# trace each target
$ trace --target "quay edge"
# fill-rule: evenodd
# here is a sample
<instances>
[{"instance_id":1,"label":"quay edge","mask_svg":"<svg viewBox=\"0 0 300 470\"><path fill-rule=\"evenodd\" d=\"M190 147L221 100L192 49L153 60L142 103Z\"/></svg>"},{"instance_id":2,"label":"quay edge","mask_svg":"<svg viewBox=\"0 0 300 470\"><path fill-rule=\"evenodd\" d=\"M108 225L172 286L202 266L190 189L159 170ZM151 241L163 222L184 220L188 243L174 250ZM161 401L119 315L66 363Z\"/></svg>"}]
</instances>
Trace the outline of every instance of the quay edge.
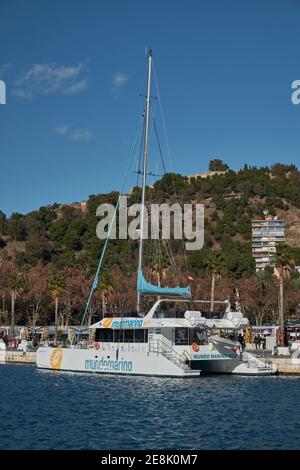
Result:
<instances>
[{"instance_id":1,"label":"quay edge","mask_svg":"<svg viewBox=\"0 0 300 470\"><path fill-rule=\"evenodd\" d=\"M30 364L36 364L36 352L34 351L12 351L6 350L4 351L0 351L0 363L5 363L5 364L9 363Z\"/></svg>"},{"instance_id":2,"label":"quay edge","mask_svg":"<svg viewBox=\"0 0 300 470\"><path fill-rule=\"evenodd\" d=\"M272 357L271 359L272 363L276 365L278 370L277 371L278 374L283 375L300 375L300 358L288 357Z\"/></svg>"}]
</instances>

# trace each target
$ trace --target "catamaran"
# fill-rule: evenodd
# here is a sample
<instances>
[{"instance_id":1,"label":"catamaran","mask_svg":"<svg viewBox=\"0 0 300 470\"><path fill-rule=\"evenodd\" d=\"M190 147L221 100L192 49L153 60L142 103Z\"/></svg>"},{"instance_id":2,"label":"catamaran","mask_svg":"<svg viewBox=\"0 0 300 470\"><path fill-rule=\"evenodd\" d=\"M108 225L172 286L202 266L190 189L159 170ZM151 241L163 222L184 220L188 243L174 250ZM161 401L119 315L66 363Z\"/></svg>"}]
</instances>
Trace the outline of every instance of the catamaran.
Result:
<instances>
[{"instance_id":1,"label":"catamaran","mask_svg":"<svg viewBox=\"0 0 300 470\"><path fill-rule=\"evenodd\" d=\"M143 143L143 159L140 230L137 278L137 310L136 314L114 316L105 314L102 319L89 327L95 334L92 342L79 340L68 347L59 347L41 346L37 352L37 367L46 369L113 374L183 377L199 377L201 373L218 373L268 375L276 372L274 366L243 350L239 342L234 339L233 332L246 329L250 324L240 311L233 311L228 300L213 303L223 305L223 311L206 311L205 306L210 301L204 300L191 300L191 287L163 287L147 281L143 273L144 229L144 209L148 158L148 139L151 81L152 61L152 53L150 49L147 55L148 63L147 86ZM98 287L100 271L104 254L109 238L109 231L83 316L82 325L94 291ZM158 297L146 315L142 313L142 296Z\"/></svg>"}]
</instances>

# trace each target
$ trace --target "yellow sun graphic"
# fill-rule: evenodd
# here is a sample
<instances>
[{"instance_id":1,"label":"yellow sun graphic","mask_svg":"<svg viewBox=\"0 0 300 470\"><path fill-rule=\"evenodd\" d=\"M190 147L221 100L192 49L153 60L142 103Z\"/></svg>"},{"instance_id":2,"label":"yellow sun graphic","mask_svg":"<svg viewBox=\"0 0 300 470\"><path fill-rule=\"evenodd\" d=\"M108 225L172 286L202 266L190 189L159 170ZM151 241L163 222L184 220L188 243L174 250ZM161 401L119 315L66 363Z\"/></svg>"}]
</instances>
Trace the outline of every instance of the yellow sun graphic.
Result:
<instances>
[{"instance_id":1,"label":"yellow sun graphic","mask_svg":"<svg viewBox=\"0 0 300 470\"><path fill-rule=\"evenodd\" d=\"M52 353L50 359L50 364L51 368L56 369L60 369L62 361L63 356L63 352L61 348L55 348Z\"/></svg>"}]
</instances>

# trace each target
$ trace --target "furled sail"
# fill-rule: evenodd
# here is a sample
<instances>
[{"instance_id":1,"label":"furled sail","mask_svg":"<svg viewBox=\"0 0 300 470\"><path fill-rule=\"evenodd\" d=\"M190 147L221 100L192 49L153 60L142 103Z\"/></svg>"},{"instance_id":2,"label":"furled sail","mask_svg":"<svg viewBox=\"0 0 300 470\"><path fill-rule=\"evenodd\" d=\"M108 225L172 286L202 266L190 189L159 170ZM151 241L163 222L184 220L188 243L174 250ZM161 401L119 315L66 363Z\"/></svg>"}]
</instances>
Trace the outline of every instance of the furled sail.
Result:
<instances>
[{"instance_id":1,"label":"furled sail","mask_svg":"<svg viewBox=\"0 0 300 470\"><path fill-rule=\"evenodd\" d=\"M190 287L183 288L179 287L172 288L166 287L162 287L152 284L145 279L142 271L140 269L138 272L138 276L137 289L139 293L146 295L166 295L173 296L190 297L191 295Z\"/></svg>"}]
</instances>

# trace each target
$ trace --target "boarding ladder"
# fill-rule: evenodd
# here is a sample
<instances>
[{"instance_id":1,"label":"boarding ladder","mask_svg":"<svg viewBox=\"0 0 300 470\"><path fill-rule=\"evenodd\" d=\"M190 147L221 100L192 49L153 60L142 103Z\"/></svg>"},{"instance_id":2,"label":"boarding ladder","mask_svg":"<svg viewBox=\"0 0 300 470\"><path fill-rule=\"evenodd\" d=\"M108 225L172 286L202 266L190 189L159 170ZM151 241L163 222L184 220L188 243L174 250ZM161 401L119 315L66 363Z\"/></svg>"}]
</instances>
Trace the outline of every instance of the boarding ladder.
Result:
<instances>
[{"instance_id":1,"label":"boarding ladder","mask_svg":"<svg viewBox=\"0 0 300 470\"><path fill-rule=\"evenodd\" d=\"M272 363L266 362L262 360L258 357L253 354L248 352L249 351L244 351L243 350L242 355L243 360L247 362L250 368L251 367L256 368L262 370L271 370L273 366L272 367Z\"/></svg>"},{"instance_id":2,"label":"boarding ladder","mask_svg":"<svg viewBox=\"0 0 300 470\"><path fill-rule=\"evenodd\" d=\"M163 341L160 339L151 339L149 343L149 352L151 352L162 355L176 365L187 372L192 370L190 366L187 363L183 362L183 360L182 356L178 353L171 347Z\"/></svg>"}]
</instances>

